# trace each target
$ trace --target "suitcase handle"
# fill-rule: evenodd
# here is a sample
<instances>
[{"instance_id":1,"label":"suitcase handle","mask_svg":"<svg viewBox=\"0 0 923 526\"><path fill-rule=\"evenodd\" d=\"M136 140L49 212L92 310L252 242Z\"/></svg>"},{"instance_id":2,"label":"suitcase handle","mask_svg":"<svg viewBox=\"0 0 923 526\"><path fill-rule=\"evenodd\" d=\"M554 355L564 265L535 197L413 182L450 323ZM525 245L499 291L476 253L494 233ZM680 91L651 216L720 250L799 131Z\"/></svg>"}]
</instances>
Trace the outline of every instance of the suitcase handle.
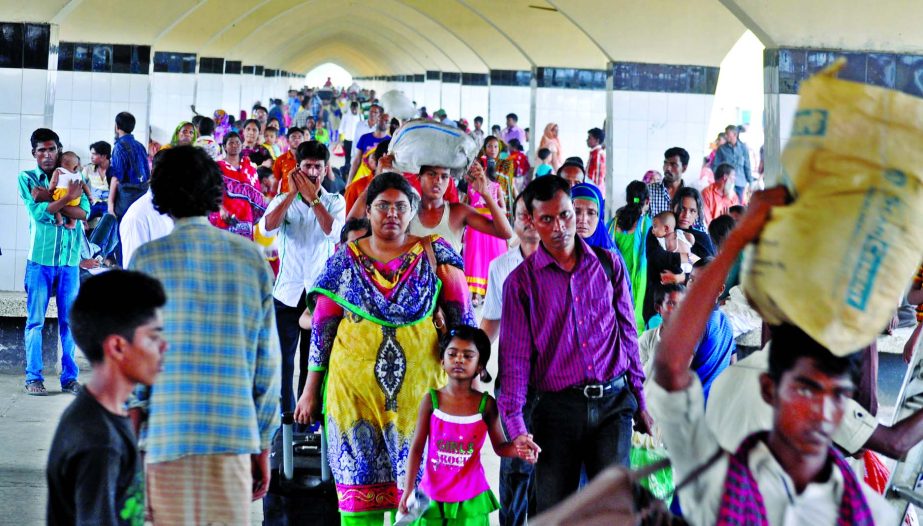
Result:
<instances>
[{"instance_id":1,"label":"suitcase handle","mask_svg":"<svg viewBox=\"0 0 923 526\"><path fill-rule=\"evenodd\" d=\"M282 416L282 429L283 435L282 439L283 461L283 477L287 480L292 480L294 473L294 447L293 432L294 418L292 412L285 412ZM321 422L317 422L315 425L321 436L320 458L321 462L321 482L328 482L331 478L331 474L328 459L328 452L326 436Z\"/></svg>"}]
</instances>

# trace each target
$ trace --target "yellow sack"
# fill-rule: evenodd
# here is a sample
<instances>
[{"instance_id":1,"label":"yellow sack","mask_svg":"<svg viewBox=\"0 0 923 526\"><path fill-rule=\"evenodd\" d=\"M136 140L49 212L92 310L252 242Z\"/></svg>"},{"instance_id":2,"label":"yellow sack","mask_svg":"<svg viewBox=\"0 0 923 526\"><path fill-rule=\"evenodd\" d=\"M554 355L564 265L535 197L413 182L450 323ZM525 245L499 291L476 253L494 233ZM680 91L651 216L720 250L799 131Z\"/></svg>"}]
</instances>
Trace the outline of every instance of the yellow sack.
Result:
<instances>
[{"instance_id":1,"label":"yellow sack","mask_svg":"<svg viewBox=\"0 0 923 526\"><path fill-rule=\"evenodd\" d=\"M754 306L769 324L788 322L797 326L837 355L845 355L871 344L889 322L921 259L923 230L923 99L882 88L836 79L836 73L846 62L842 60L802 84L792 133L782 155L782 181L796 199L792 205L774 210L758 244L749 249L743 271L743 288Z\"/></svg>"}]
</instances>

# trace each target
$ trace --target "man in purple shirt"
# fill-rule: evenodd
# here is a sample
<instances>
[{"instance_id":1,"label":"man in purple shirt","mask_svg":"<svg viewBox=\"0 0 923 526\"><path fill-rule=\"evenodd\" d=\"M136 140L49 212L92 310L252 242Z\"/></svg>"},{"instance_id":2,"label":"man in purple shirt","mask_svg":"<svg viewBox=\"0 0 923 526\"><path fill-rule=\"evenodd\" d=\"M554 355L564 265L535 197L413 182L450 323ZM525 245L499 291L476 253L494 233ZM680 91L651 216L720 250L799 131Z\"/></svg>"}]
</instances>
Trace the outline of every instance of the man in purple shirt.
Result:
<instances>
[{"instance_id":1,"label":"man in purple shirt","mask_svg":"<svg viewBox=\"0 0 923 526\"><path fill-rule=\"evenodd\" d=\"M595 251L576 235L576 221L568 181L556 176L537 178L524 189L523 199L541 243L536 251L511 273L504 286L499 353L499 410L511 438L532 434L542 452L535 467L536 505L538 514L550 508L578 489L582 465L590 479L614 462L628 466L633 418L639 431L649 432L651 421L646 409L642 388L644 375L639 355L631 295L622 258L608 251L599 253L609 261L601 262ZM528 399L534 407L528 429L522 414Z\"/></svg>"},{"instance_id":2,"label":"man in purple shirt","mask_svg":"<svg viewBox=\"0 0 923 526\"><path fill-rule=\"evenodd\" d=\"M513 139L517 139L520 143L525 144L527 143L524 131L517 125L518 121L518 117L515 113L511 113L506 116L507 127L502 130L501 138L507 145Z\"/></svg>"}]
</instances>

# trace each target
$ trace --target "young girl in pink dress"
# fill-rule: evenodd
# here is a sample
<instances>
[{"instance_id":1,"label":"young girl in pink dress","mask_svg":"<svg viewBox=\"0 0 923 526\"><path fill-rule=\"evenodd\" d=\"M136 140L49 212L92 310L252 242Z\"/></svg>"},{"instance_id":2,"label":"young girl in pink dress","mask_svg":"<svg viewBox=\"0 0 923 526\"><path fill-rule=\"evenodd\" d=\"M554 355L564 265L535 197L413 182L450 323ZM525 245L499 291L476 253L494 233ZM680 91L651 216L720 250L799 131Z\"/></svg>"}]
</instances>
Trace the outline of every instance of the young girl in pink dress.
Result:
<instances>
[{"instance_id":1,"label":"young girl in pink dress","mask_svg":"<svg viewBox=\"0 0 923 526\"><path fill-rule=\"evenodd\" d=\"M506 240L471 228L466 228L463 240L464 247L462 252L465 272L472 297L472 304L476 307L481 305L486 294L489 266L492 261L507 251L508 245ZM505 196L499 183L488 174L486 189L482 186L476 190L472 177L467 174L468 186L465 202L487 218L492 217L486 198L489 197L505 209Z\"/></svg>"},{"instance_id":2,"label":"young girl in pink dress","mask_svg":"<svg viewBox=\"0 0 923 526\"><path fill-rule=\"evenodd\" d=\"M441 363L449 378L448 385L438 390L433 390L422 400L416 430L409 454L407 476L399 507L400 513L408 513L408 499L414 492L425 445L427 454L420 488L431 500L428 508L414 524L449 526L457 525L476 526L489 524L489 514L498 509L498 501L489 487L479 453L488 434L495 452L500 456L515 457L534 463L540 450L529 435L520 436L514 441L507 441L500 423L496 402L490 395L475 390L472 385L475 377L482 374L490 356L491 344L485 332L476 327L459 326L452 329L440 339Z\"/></svg>"}]
</instances>

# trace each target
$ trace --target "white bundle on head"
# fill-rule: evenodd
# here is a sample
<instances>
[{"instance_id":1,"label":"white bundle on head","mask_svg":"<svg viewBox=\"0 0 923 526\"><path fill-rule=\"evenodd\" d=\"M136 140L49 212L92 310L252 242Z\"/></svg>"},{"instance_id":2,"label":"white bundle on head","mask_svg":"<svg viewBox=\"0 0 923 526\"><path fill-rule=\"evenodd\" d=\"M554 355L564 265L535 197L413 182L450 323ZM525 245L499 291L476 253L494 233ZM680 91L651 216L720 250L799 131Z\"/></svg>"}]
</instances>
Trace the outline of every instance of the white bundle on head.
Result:
<instances>
[{"instance_id":1,"label":"white bundle on head","mask_svg":"<svg viewBox=\"0 0 923 526\"><path fill-rule=\"evenodd\" d=\"M397 170L409 173L418 173L421 166L438 166L453 169L465 169L475 160L479 147L473 138L458 128L423 119L415 119L407 122L394 133L389 146L389 153L394 156L394 165Z\"/></svg>"}]
</instances>

